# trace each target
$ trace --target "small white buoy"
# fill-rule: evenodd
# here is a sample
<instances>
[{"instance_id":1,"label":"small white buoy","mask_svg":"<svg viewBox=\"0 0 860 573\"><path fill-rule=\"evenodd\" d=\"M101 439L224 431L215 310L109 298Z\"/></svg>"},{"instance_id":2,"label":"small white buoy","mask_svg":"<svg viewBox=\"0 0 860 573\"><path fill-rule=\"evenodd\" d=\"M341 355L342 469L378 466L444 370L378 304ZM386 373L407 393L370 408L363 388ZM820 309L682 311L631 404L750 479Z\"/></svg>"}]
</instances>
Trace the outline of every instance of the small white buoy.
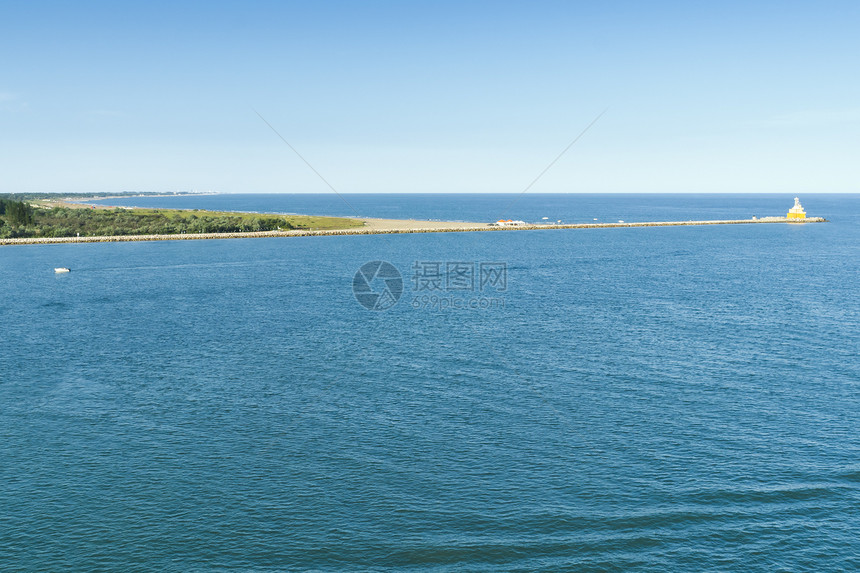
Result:
<instances>
[{"instance_id":1,"label":"small white buoy","mask_svg":"<svg viewBox=\"0 0 860 573\"><path fill-rule=\"evenodd\" d=\"M60 273L69 273L71 269L67 268L64 267L54 268L54 272L59 274Z\"/></svg>"}]
</instances>

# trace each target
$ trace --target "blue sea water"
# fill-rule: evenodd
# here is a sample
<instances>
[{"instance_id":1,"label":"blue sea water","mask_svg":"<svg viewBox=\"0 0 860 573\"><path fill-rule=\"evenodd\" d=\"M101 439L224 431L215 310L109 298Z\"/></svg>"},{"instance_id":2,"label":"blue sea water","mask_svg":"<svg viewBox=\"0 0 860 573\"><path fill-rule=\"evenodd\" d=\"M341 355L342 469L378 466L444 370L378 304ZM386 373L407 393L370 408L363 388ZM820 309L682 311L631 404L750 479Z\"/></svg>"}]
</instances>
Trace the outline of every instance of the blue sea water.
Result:
<instances>
[{"instance_id":1,"label":"blue sea water","mask_svg":"<svg viewBox=\"0 0 860 573\"><path fill-rule=\"evenodd\" d=\"M860 569L860 285L860 196L811 195L802 199L809 214L827 216L830 223L352 236L0 247L0 322L5 337L0 362L0 570L331 571L836 571ZM526 196L512 218L575 217L669 220L780 214L793 201L771 196L594 196ZM511 196L349 197L366 216L473 219ZM357 269L374 260L388 261L402 273L403 296L385 311L366 310L353 295ZM289 196L165 198L162 206L304 212ZM504 264L506 283L480 284L480 264ZM475 268L473 288L447 281L449 269ZM436 263L443 276L442 290L423 289ZM303 197L313 213L350 214L314 207L332 199ZM57 265L73 268L69 275L54 275Z\"/></svg>"},{"instance_id":2,"label":"blue sea water","mask_svg":"<svg viewBox=\"0 0 860 573\"><path fill-rule=\"evenodd\" d=\"M783 216L794 203L791 195L765 194L734 195L634 194L434 194L326 194L229 194L115 198L93 202L102 205L190 209L198 209L381 218L489 222L502 218L537 222L561 220L566 223L616 222L620 219L628 222L733 219L748 219L754 216ZM813 215L829 217L839 213L846 195L821 194L807 196L813 199Z\"/></svg>"}]
</instances>

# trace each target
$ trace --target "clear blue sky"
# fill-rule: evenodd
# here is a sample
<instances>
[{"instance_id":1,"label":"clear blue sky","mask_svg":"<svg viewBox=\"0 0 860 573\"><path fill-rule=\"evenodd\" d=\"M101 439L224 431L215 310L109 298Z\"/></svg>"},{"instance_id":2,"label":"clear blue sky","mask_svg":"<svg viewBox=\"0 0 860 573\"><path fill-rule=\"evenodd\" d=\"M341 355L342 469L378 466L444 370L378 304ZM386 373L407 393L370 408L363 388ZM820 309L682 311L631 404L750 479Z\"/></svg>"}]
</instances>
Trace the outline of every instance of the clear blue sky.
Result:
<instances>
[{"instance_id":1,"label":"clear blue sky","mask_svg":"<svg viewBox=\"0 0 860 573\"><path fill-rule=\"evenodd\" d=\"M0 2L0 192L68 192L210 190L224 192L331 192L253 112L257 110L341 192L519 192L605 107L610 111L533 187L532 192L858 192L860 134L860 2L614 2L535 1L521 2L402 1L296 2L37 2Z\"/></svg>"}]
</instances>

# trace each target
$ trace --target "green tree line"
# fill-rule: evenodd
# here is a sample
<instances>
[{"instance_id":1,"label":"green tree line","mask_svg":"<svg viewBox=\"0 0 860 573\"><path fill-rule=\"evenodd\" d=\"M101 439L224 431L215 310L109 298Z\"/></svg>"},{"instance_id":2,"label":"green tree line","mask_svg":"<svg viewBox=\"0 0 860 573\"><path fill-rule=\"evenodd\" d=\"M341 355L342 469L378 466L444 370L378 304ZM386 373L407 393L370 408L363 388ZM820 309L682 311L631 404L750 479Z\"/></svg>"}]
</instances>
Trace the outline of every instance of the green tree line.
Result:
<instances>
[{"instance_id":1,"label":"green tree line","mask_svg":"<svg viewBox=\"0 0 860 573\"><path fill-rule=\"evenodd\" d=\"M35 224L34 209L29 204L19 201L0 199L0 215L5 220L5 224L14 229L23 226Z\"/></svg>"},{"instance_id":2,"label":"green tree line","mask_svg":"<svg viewBox=\"0 0 860 573\"><path fill-rule=\"evenodd\" d=\"M235 213L181 212L177 211L73 208L60 207L48 208L34 208L27 203L0 199L0 238L7 238L96 236L166 234L195 233L221 233L287 230L295 228L291 221L282 216Z\"/></svg>"}]
</instances>

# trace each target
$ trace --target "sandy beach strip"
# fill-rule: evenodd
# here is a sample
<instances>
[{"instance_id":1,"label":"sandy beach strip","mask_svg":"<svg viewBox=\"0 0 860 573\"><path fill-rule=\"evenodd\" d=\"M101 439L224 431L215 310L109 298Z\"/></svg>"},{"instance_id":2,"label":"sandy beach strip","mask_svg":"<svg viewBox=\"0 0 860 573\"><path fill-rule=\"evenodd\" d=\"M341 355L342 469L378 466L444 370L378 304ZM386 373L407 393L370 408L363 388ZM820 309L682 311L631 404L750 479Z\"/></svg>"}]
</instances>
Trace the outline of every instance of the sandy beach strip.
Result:
<instances>
[{"instance_id":1,"label":"sandy beach strip","mask_svg":"<svg viewBox=\"0 0 860 573\"><path fill-rule=\"evenodd\" d=\"M0 239L0 245L45 244L154 241L289 237L391 234L454 232L492 232L536 230L589 229L655 227L780 223L797 224L827 222L824 218L816 217L799 220L788 219L783 217L768 217L756 219L697 221L598 223L506 226L491 226L485 223L380 219L362 219L365 223L364 227L336 230L302 230L255 232L141 235L70 237L14 238Z\"/></svg>"}]
</instances>

